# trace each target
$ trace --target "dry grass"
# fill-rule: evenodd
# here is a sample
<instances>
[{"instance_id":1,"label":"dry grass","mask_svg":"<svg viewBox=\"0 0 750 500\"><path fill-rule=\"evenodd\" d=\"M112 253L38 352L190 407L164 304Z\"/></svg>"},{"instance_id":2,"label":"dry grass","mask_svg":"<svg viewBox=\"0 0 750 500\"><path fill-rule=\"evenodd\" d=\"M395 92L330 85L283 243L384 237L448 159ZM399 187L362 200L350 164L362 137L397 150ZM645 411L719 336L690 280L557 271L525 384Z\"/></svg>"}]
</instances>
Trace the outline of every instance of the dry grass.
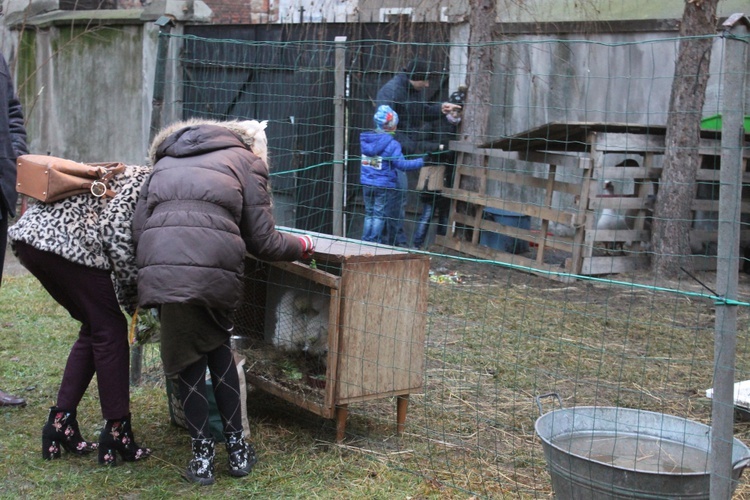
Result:
<instances>
[{"instance_id":1,"label":"dry grass","mask_svg":"<svg viewBox=\"0 0 750 500\"><path fill-rule=\"evenodd\" d=\"M355 498L354 493L370 498L534 498L551 496L551 484L540 440L534 435L534 423L540 414L535 397L552 392L560 394L564 406L620 406L661 412L709 424L712 410L704 390L711 387L715 307L709 299L585 280L566 284L490 265L434 257L432 267L436 275L453 276L430 284L424 389L411 397L404 435L395 435L395 401L384 399L351 405L345 442L336 445L334 424L257 390L249 393L249 415L255 440L263 456L263 465L249 487L221 486L222 494L263 493L324 498ZM159 425L144 425L145 436L161 448L158 459L147 466L151 479L161 484L159 491L169 489L188 451L183 439L166 425L166 409L161 401L159 415L149 415L148 421L159 420ZM738 309L737 381L750 378L748 325L750 317L746 308ZM153 409L164 392L158 365L148 365L145 387L136 391L135 406ZM50 314L60 315L46 303L39 303L29 315L8 307L4 314L18 314L14 322L41 321ZM688 280L660 285L695 292L702 287ZM750 443L750 425L738 421L734 435ZM46 374L40 384L49 395L60 371ZM23 355L19 362L0 361L4 376L27 361ZM750 498L750 487L741 481L735 497ZM555 408L554 399L540 399L543 413ZM741 299L748 296L748 277L741 274ZM29 285L21 285L11 300L21 300ZM139 492L158 491L141 479ZM616 277L620 280L647 281L648 276ZM11 356L20 346L6 345L4 355ZM14 472L13 478L34 483L27 475ZM714 278L706 273L699 278L709 286ZM12 491L28 491L17 485Z\"/></svg>"},{"instance_id":2,"label":"dry grass","mask_svg":"<svg viewBox=\"0 0 750 500\"><path fill-rule=\"evenodd\" d=\"M565 284L492 266L435 259L432 268L453 273L453 278L430 287L424 393L412 396L406 434L401 440L380 442L373 435L373 420L382 420L381 436L386 435L394 415L389 403L375 402L364 405L359 412L367 416L362 446L381 454L394 451L388 461L395 467L422 474L441 483L484 496L546 496L552 492L540 441L534 434L534 422L541 414L534 398L552 392L560 394L564 406L619 406L659 412L710 424L711 404L704 391L712 386L712 371L715 306L710 299L586 280ZM738 323L737 380L748 379L748 310L740 307ZM688 281L666 285L693 293L701 290L700 285ZM739 421L735 429L736 436L748 442L750 427ZM744 482L737 488L737 498L750 497L750 489ZM553 398L540 400L544 412L555 409ZM746 298L748 279L743 274L741 285ZM703 283L712 283L711 273L700 276ZM643 278L617 276L617 280Z\"/></svg>"}]
</instances>

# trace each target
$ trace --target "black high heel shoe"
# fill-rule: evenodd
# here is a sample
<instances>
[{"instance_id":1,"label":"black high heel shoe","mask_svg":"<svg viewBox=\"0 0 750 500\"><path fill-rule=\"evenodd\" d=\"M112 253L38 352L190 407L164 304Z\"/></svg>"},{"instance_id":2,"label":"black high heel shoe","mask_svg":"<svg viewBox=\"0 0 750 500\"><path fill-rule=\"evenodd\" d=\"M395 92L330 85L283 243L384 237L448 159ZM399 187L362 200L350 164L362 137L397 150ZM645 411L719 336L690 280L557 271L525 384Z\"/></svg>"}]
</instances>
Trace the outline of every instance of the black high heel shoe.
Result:
<instances>
[{"instance_id":1,"label":"black high heel shoe","mask_svg":"<svg viewBox=\"0 0 750 500\"><path fill-rule=\"evenodd\" d=\"M61 455L61 448L77 455L84 455L96 450L98 446L97 444L84 440L80 432L76 417L76 411L71 411L60 409L56 407L51 407L49 417L42 431L42 455L45 460L58 459Z\"/></svg>"},{"instance_id":2,"label":"black high heel shoe","mask_svg":"<svg viewBox=\"0 0 750 500\"><path fill-rule=\"evenodd\" d=\"M119 419L107 420L105 427L102 431L100 436L98 461L100 464L113 466L117 465L117 453L119 453L124 461L129 462L142 460L151 455L151 449L139 446L135 441L131 426L131 415Z\"/></svg>"}]
</instances>

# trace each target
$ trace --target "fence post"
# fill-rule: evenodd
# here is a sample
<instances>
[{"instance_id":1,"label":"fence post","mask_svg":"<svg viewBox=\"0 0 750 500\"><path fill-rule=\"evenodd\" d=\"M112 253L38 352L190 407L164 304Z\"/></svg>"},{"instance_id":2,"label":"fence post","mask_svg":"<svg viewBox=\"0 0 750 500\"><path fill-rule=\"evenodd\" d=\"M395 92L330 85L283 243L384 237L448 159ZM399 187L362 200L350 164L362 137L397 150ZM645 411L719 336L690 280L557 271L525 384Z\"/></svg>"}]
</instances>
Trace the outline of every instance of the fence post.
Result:
<instances>
[{"instance_id":1,"label":"fence post","mask_svg":"<svg viewBox=\"0 0 750 500\"><path fill-rule=\"evenodd\" d=\"M717 294L729 300L736 300L737 295L740 233L740 213L742 182L742 147L744 140L744 81L746 54L745 50L746 40L737 40L738 36L747 36L747 18L739 14L733 14L723 25L722 47L724 56L722 77L721 132L721 155L718 242L716 279ZM714 500L731 498L734 403L734 386L737 320L737 305L719 303L716 308L712 416L710 498Z\"/></svg>"},{"instance_id":2,"label":"fence post","mask_svg":"<svg viewBox=\"0 0 750 500\"><path fill-rule=\"evenodd\" d=\"M338 35L335 39L336 44L335 53L335 62L334 129L333 179L333 225L332 232L334 236L344 236L344 173L345 117L345 57L345 44L347 37Z\"/></svg>"},{"instance_id":3,"label":"fence post","mask_svg":"<svg viewBox=\"0 0 750 500\"><path fill-rule=\"evenodd\" d=\"M161 112L163 106L166 65L166 61L169 41L168 35L174 25L173 19L168 16L161 16L154 22L159 28L159 33L157 49L157 56L155 70L149 140L147 147L149 147L152 141L162 125ZM142 374L142 365L143 349L142 345L135 344L131 347L130 364L130 385L137 385L140 383ZM137 320L133 317L133 321Z\"/></svg>"},{"instance_id":4,"label":"fence post","mask_svg":"<svg viewBox=\"0 0 750 500\"><path fill-rule=\"evenodd\" d=\"M169 34L174 24L173 18L167 16L161 16L155 22L159 29L157 48L157 56L155 66L155 71L153 91L149 146L154 137L162 126L161 113L163 107L167 54L169 46Z\"/></svg>"}]
</instances>

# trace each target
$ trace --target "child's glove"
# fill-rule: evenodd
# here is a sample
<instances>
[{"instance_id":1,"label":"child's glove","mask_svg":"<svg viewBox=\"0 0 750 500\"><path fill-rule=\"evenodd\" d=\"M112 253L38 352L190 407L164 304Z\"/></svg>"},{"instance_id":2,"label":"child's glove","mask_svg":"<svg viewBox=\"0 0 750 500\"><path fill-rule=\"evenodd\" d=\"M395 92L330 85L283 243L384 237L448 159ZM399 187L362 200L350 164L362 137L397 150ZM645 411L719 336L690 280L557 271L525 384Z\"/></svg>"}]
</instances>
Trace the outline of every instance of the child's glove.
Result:
<instances>
[{"instance_id":1,"label":"child's glove","mask_svg":"<svg viewBox=\"0 0 750 500\"><path fill-rule=\"evenodd\" d=\"M311 237L307 235L299 236L299 239L302 245L302 258L305 259L311 258L314 252L314 243Z\"/></svg>"}]
</instances>

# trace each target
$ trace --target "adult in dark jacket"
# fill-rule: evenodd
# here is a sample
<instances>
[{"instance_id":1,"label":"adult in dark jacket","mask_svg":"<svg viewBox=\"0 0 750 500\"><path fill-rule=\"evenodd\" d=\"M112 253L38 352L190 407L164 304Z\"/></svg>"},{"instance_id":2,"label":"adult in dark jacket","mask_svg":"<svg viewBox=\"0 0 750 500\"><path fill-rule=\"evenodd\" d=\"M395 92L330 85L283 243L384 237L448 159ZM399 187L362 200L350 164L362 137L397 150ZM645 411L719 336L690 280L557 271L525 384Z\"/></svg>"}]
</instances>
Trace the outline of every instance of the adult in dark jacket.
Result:
<instances>
[{"instance_id":1,"label":"adult in dark jacket","mask_svg":"<svg viewBox=\"0 0 750 500\"><path fill-rule=\"evenodd\" d=\"M378 90L375 101L376 106L388 105L399 115L399 128L394 137L401 145L405 156L428 153L418 147L423 134L422 128L425 123L437 120L453 108L449 103L431 103L426 100L424 92L430 85L430 62L418 59L410 63ZM398 174L399 188L390 192L389 206L392 211L388 215L387 234L385 243L403 247L408 246L403 227L406 214L407 191L408 187L407 174L401 170Z\"/></svg>"},{"instance_id":2,"label":"adult in dark jacket","mask_svg":"<svg viewBox=\"0 0 750 500\"><path fill-rule=\"evenodd\" d=\"M22 108L21 104L16 95L11 74L6 60L0 53L0 102L4 107L4 111L0 113L0 146L2 150L0 154L0 284L2 279L7 243L7 231L9 219L15 215L17 199L16 184L16 157L28 153ZM0 390L0 406L25 406L26 402L23 398L17 397Z\"/></svg>"},{"instance_id":3,"label":"adult in dark jacket","mask_svg":"<svg viewBox=\"0 0 750 500\"><path fill-rule=\"evenodd\" d=\"M137 253L139 302L142 307L159 306L161 325L161 354L166 376L176 377L192 442L193 458L187 467L186 478L203 485L214 483L215 438L210 434L205 379L206 367L210 372L218 408L222 418L231 476L246 476L257 461L254 449L245 441L241 418L239 380L229 340L233 325L229 315L241 302L245 252L265 261L289 261L312 256L313 242L309 236L294 236L276 231L268 182L266 122L192 120L171 125L156 136L149 151L154 171L143 189L133 222Z\"/></svg>"},{"instance_id":4,"label":"adult in dark jacket","mask_svg":"<svg viewBox=\"0 0 750 500\"><path fill-rule=\"evenodd\" d=\"M399 116L399 130L395 137L401 142L400 137L411 133L420 129L425 122L438 119L445 113L443 104L426 102L424 92L430 85L430 63L420 60L415 60L404 68L390 80L380 88L376 96L376 106L389 105ZM410 154L414 152L406 150L405 153Z\"/></svg>"},{"instance_id":5,"label":"adult in dark jacket","mask_svg":"<svg viewBox=\"0 0 750 500\"><path fill-rule=\"evenodd\" d=\"M461 85L458 90L451 94L448 102L456 106L442 119L426 123L423 127L424 133L420 139L420 149L433 152L430 157L432 165L444 165L443 187L452 187L455 164L455 152L449 150L449 142L457 138L458 127L462 119L462 111L466 96L467 87ZM445 235L447 231L448 214L450 207L450 200L440 194L440 191L428 191L422 186L416 186L421 191L419 199L421 210L413 236L413 248L421 249L427 238L430 225L433 214L437 211L438 217L437 235Z\"/></svg>"}]
</instances>

